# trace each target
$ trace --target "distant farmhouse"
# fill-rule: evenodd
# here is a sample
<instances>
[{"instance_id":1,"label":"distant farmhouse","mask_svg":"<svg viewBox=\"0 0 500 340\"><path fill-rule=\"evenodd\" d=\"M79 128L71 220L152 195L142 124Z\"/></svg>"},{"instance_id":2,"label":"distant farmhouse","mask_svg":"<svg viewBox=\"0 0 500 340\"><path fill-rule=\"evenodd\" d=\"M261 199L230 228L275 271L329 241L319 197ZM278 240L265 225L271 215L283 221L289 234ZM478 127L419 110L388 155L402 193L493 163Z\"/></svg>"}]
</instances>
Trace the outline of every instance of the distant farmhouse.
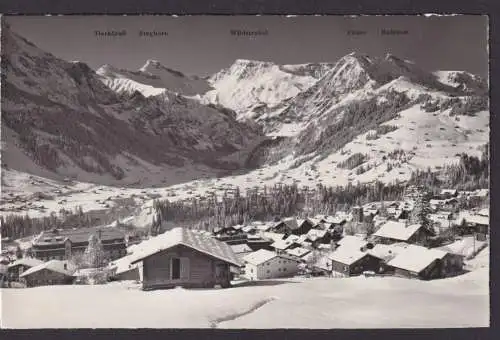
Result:
<instances>
[{"instance_id":1,"label":"distant farmhouse","mask_svg":"<svg viewBox=\"0 0 500 340\"><path fill-rule=\"evenodd\" d=\"M270 230L277 233L282 233L288 236L292 234L297 236L300 235L305 234L311 230L313 226L313 224L310 220L306 219L287 218L280 221L275 224Z\"/></svg>"},{"instance_id":2,"label":"distant farmhouse","mask_svg":"<svg viewBox=\"0 0 500 340\"><path fill-rule=\"evenodd\" d=\"M410 278L415 278L427 280L447 277L459 274L463 271L463 256L436 249L428 249L424 247L413 245L406 245L393 259L388 262L388 266L394 268L395 275Z\"/></svg>"},{"instance_id":3,"label":"distant farmhouse","mask_svg":"<svg viewBox=\"0 0 500 340\"><path fill-rule=\"evenodd\" d=\"M415 224L409 225L404 222L388 221L380 227L372 236L380 243L389 244L399 242L403 242L426 245L429 237L432 236L432 232L425 228L419 224Z\"/></svg>"},{"instance_id":4,"label":"distant farmhouse","mask_svg":"<svg viewBox=\"0 0 500 340\"><path fill-rule=\"evenodd\" d=\"M7 268L8 276L9 280L12 281L19 281L20 276L26 271L30 269L39 265L43 264L43 261L33 258L21 258L9 264Z\"/></svg>"},{"instance_id":5,"label":"distant farmhouse","mask_svg":"<svg viewBox=\"0 0 500 340\"><path fill-rule=\"evenodd\" d=\"M105 256L109 260L114 260L126 255L126 245L125 234L120 230L116 228L107 227L105 228L87 228L67 230L65 229L61 230L57 229L50 231L44 231L33 241L32 249L35 258L45 261L55 259L62 260L71 258L74 254L83 254L88 246L89 237L94 234L99 238L102 244Z\"/></svg>"},{"instance_id":6,"label":"distant farmhouse","mask_svg":"<svg viewBox=\"0 0 500 340\"><path fill-rule=\"evenodd\" d=\"M268 279L275 278L292 276L299 271L298 265L301 261L291 256L283 254L279 255L274 252L262 249L261 250L248 254L243 259L245 266L244 275L247 279L252 280Z\"/></svg>"},{"instance_id":7,"label":"distant farmhouse","mask_svg":"<svg viewBox=\"0 0 500 340\"><path fill-rule=\"evenodd\" d=\"M31 287L49 285L54 285L69 284L73 283L74 278L73 275L74 270L69 267L67 261L54 260L50 260L29 269L20 275L20 279L25 282L27 287Z\"/></svg>"}]
</instances>

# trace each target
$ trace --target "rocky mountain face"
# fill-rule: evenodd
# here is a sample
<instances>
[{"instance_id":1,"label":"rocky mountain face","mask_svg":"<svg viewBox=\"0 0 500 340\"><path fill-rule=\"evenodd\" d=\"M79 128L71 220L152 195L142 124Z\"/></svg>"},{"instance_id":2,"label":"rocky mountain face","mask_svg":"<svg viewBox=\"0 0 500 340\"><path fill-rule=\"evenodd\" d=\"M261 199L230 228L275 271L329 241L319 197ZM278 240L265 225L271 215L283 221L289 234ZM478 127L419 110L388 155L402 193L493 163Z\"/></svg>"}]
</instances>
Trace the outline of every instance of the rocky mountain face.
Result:
<instances>
[{"instance_id":1,"label":"rocky mountain face","mask_svg":"<svg viewBox=\"0 0 500 340\"><path fill-rule=\"evenodd\" d=\"M194 93L197 82L151 61L136 73L123 73L142 86L158 87L173 84L172 90L164 88L156 93L143 94L140 88L129 87L123 90L116 91L108 79L117 79L124 74L107 68L97 73L81 62L67 62L43 51L8 28L2 29L2 135L7 138L1 161L10 167L29 172L39 169L63 176L106 182L112 180L138 180L137 168L147 169L151 167L180 166L194 162L217 168L233 168L237 165L218 161L219 158L244 148L261 135L259 131L237 121L230 110L204 105L179 93Z\"/></svg>"},{"instance_id":2,"label":"rocky mountain face","mask_svg":"<svg viewBox=\"0 0 500 340\"><path fill-rule=\"evenodd\" d=\"M294 97L311 86L327 72L331 65L327 63L292 65L278 65L274 63L239 59L235 61L229 68L220 71L209 78L209 82L214 89L204 95L204 99L208 102L221 105L237 112L238 119L243 120L247 119L258 120L259 113L280 104L286 100Z\"/></svg>"}]
</instances>

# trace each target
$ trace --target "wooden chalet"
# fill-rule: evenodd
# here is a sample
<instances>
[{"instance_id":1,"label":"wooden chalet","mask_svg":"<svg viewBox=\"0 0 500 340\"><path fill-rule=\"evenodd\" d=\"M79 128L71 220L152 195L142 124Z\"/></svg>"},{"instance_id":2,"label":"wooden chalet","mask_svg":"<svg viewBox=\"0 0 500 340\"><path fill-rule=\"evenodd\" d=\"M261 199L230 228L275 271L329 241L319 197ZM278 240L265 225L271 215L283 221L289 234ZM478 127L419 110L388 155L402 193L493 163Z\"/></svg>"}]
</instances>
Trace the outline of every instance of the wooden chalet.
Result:
<instances>
[{"instance_id":1,"label":"wooden chalet","mask_svg":"<svg viewBox=\"0 0 500 340\"><path fill-rule=\"evenodd\" d=\"M238 267L242 266L229 245L203 233L181 228L175 228L158 236L143 242L139 251L132 254L131 264L142 262L142 283L143 289L171 288L176 286L189 287L213 287L217 285L227 288L230 284L231 276L230 266Z\"/></svg>"},{"instance_id":2,"label":"wooden chalet","mask_svg":"<svg viewBox=\"0 0 500 340\"><path fill-rule=\"evenodd\" d=\"M390 267L392 267L396 276L427 280L447 277L456 275L462 273L463 269L463 256L446 252L442 250L434 249L428 249L424 247L413 245L408 245L403 249L391 260L386 264Z\"/></svg>"},{"instance_id":3,"label":"wooden chalet","mask_svg":"<svg viewBox=\"0 0 500 340\"><path fill-rule=\"evenodd\" d=\"M74 272L68 265L67 261L51 260L31 268L24 272L20 276L20 280L24 282L27 287L32 287L50 285L55 285L72 284L74 280L73 273Z\"/></svg>"},{"instance_id":4,"label":"wooden chalet","mask_svg":"<svg viewBox=\"0 0 500 340\"><path fill-rule=\"evenodd\" d=\"M63 229L55 229L51 231L45 231L40 234L33 243L32 248L35 257L41 260L46 261L54 259L62 260L69 259L76 254L83 254L88 246L89 237L94 234L99 238L102 244L106 259L111 260L117 259L126 255L126 234L117 228L107 227L100 228Z\"/></svg>"},{"instance_id":5,"label":"wooden chalet","mask_svg":"<svg viewBox=\"0 0 500 340\"><path fill-rule=\"evenodd\" d=\"M339 276L346 277L359 275L366 271L380 272L379 271L381 267L382 260L368 253L359 250L347 248L343 248L335 251L329 255L332 274Z\"/></svg>"},{"instance_id":6,"label":"wooden chalet","mask_svg":"<svg viewBox=\"0 0 500 340\"><path fill-rule=\"evenodd\" d=\"M30 269L39 265L43 264L44 262L38 259L34 258L25 257L25 258L18 259L7 266L7 276L8 280L13 281L19 281L19 277L26 271Z\"/></svg>"},{"instance_id":7,"label":"wooden chalet","mask_svg":"<svg viewBox=\"0 0 500 340\"><path fill-rule=\"evenodd\" d=\"M429 237L432 236L432 232L419 224L409 224L404 222L392 221L388 221L380 227L372 236L378 243L388 244L400 242L404 242L424 245L427 244Z\"/></svg>"},{"instance_id":8,"label":"wooden chalet","mask_svg":"<svg viewBox=\"0 0 500 340\"><path fill-rule=\"evenodd\" d=\"M283 233L287 236L292 234L297 236L305 234L310 230L311 230L313 226L313 222L307 219L301 219L289 218L278 222L274 225L271 231L278 233Z\"/></svg>"}]
</instances>

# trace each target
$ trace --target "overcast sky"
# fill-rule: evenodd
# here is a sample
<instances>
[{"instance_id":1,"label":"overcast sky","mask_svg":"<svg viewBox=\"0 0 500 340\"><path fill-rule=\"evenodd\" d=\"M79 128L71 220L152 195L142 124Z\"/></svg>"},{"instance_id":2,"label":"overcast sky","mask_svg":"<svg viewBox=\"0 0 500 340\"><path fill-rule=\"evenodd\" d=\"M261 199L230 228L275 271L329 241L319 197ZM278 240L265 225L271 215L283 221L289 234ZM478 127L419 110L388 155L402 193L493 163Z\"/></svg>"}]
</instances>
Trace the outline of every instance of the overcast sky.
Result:
<instances>
[{"instance_id":1,"label":"overcast sky","mask_svg":"<svg viewBox=\"0 0 500 340\"><path fill-rule=\"evenodd\" d=\"M181 17L157 16L49 16L43 17L19 16L6 18L12 29L45 50L63 59L84 61L95 69L104 64L133 70L141 67L147 59L156 59L166 66L188 74L207 75L229 66L236 59L249 59L271 61L282 64L314 62L333 62L353 51L379 56L391 53L401 58L412 60L426 70L465 70L486 77L488 73L487 20L486 16L451 16L447 17L399 16L344 17L338 16L301 16L288 18L280 16L199 16ZM268 35L251 38L231 36L230 29L257 30L268 30ZM95 30L127 30L127 35L123 37L96 37ZM139 37L139 30L169 32L167 37ZM409 34L388 36L380 33L381 29L407 30ZM347 35L348 30L366 31L365 35L357 36Z\"/></svg>"}]
</instances>

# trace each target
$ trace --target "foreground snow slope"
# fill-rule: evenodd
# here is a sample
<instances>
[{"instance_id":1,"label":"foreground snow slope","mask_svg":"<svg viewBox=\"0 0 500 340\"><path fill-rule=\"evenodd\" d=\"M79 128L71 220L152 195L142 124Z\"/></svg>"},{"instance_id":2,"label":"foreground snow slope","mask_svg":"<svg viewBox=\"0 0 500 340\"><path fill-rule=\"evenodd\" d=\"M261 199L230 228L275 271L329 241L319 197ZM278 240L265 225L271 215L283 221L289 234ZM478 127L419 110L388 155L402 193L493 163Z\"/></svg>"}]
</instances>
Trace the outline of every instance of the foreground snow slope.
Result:
<instances>
[{"instance_id":1,"label":"foreground snow slope","mask_svg":"<svg viewBox=\"0 0 500 340\"><path fill-rule=\"evenodd\" d=\"M200 289L187 290L179 289L143 292L133 283L115 283L103 286L58 286L23 289L2 289L3 309L2 328L139 328L206 328L210 327L231 328L389 328L444 327L481 327L489 325L489 303L488 268L482 268L459 277L429 282L390 277L382 278L366 278L332 279L328 278L276 280L242 284L226 290ZM67 306L79 306L68 311ZM466 312L456 313L459 309Z\"/></svg>"}]
</instances>

